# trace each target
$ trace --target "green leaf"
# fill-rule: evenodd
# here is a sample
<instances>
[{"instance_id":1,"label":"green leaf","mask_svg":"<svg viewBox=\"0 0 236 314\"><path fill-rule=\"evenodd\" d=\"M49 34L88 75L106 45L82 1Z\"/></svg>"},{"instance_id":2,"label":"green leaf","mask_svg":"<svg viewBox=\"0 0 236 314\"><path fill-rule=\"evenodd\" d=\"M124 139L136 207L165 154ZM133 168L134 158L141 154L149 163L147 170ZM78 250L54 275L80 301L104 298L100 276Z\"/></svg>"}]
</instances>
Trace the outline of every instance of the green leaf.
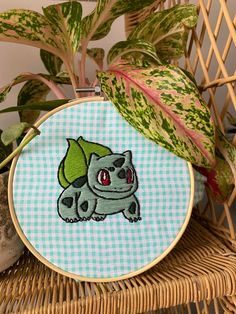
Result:
<instances>
[{"instance_id":1,"label":"green leaf","mask_svg":"<svg viewBox=\"0 0 236 314\"><path fill-rule=\"evenodd\" d=\"M107 59L108 64L115 63L121 58L125 59L126 60L131 64L138 62L136 61L140 62L140 59L147 59L147 57L152 59L152 61L158 64L162 64L156 53L155 47L151 44L142 40L136 39L132 39L134 40L123 41L116 43L110 50L108 54Z\"/></svg>"},{"instance_id":2,"label":"green leaf","mask_svg":"<svg viewBox=\"0 0 236 314\"><path fill-rule=\"evenodd\" d=\"M0 103L4 101L6 97L6 96L10 91L13 86L28 80L30 79L30 75L27 73L19 75L14 79L13 78L12 82L6 85L0 89Z\"/></svg>"},{"instance_id":3,"label":"green leaf","mask_svg":"<svg viewBox=\"0 0 236 314\"><path fill-rule=\"evenodd\" d=\"M80 28L82 12L81 4L76 1L70 1L59 4L49 6L43 9L44 15L34 11L19 9L14 9L0 14L0 41L13 42L33 46L47 51L57 56L62 59L64 63L70 63L73 56L77 51L80 40Z\"/></svg>"},{"instance_id":4,"label":"green leaf","mask_svg":"<svg viewBox=\"0 0 236 314\"><path fill-rule=\"evenodd\" d=\"M48 75L40 73L39 75L41 75L47 79L53 81L55 83L60 84L71 85L71 81L69 77L67 72L65 71L63 71L59 73L56 76Z\"/></svg>"},{"instance_id":5,"label":"green leaf","mask_svg":"<svg viewBox=\"0 0 236 314\"><path fill-rule=\"evenodd\" d=\"M58 54L57 34L52 27L46 18L41 14L37 12L28 10L20 9L13 9L6 12L0 13L0 41L19 43L28 45L44 49L53 53Z\"/></svg>"},{"instance_id":6,"label":"green leaf","mask_svg":"<svg viewBox=\"0 0 236 314\"><path fill-rule=\"evenodd\" d=\"M61 84L71 84L71 83L68 72L66 71L61 71L54 77L56 78L60 78L58 79L62 80L62 83ZM64 79L64 83L63 81ZM67 80L67 83L66 82Z\"/></svg>"},{"instance_id":7,"label":"green leaf","mask_svg":"<svg viewBox=\"0 0 236 314\"><path fill-rule=\"evenodd\" d=\"M78 143L81 147L86 158L86 161L88 165L89 163L90 157L92 153L96 153L99 157L102 157L107 155L112 154L112 152L109 148L97 143L87 141L82 138L84 137L79 137L78 139Z\"/></svg>"},{"instance_id":8,"label":"green leaf","mask_svg":"<svg viewBox=\"0 0 236 314\"><path fill-rule=\"evenodd\" d=\"M71 183L76 179L87 174L87 168L86 159L84 154L80 146L76 140L72 139L68 139L68 145L69 145L64 161L64 176L66 180L70 183Z\"/></svg>"},{"instance_id":9,"label":"green leaf","mask_svg":"<svg viewBox=\"0 0 236 314\"><path fill-rule=\"evenodd\" d=\"M229 112L227 112L227 119L230 124L235 127L236 127L236 117L234 116Z\"/></svg>"},{"instance_id":10,"label":"green leaf","mask_svg":"<svg viewBox=\"0 0 236 314\"><path fill-rule=\"evenodd\" d=\"M216 156L216 163L214 167L210 169L202 168L197 167L197 171L199 172L207 178L207 182L205 184L207 187L213 199L218 203L222 203L226 201L230 196L234 188L234 178L233 174L229 165L225 160L221 158Z\"/></svg>"},{"instance_id":11,"label":"green leaf","mask_svg":"<svg viewBox=\"0 0 236 314\"><path fill-rule=\"evenodd\" d=\"M210 112L195 85L179 68L172 65L163 65L155 68L141 69L129 66L120 66L114 67L108 71L98 73L98 78L100 79L102 90L113 103L121 114L129 123L146 137L179 156L198 166L211 167L215 162L215 136L214 127Z\"/></svg>"},{"instance_id":12,"label":"green leaf","mask_svg":"<svg viewBox=\"0 0 236 314\"><path fill-rule=\"evenodd\" d=\"M23 122L27 122L33 125L35 121L36 121L40 114L40 110L27 110L26 111L25 106L33 104L37 104L42 105L42 102L46 100L46 96L47 96L50 90L49 87L42 82L38 80L29 80L29 81L25 83L25 84L20 91L18 95L18 99L17 104L19 106L24 106L20 112L19 110L20 121ZM70 83L70 79L69 82L67 77L61 76L62 77L57 76L47 75L42 74L39 76L45 77L47 80L56 82L57 83ZM61 102L58 103L61 104Z\"/></svg>"},{"instance_id":13,"label":"green leaf","mask_svg":"<svg viewBox=\"0 0 236 314\"><path fill-rule=\"evenodd\" d=\"M3 131L1 135L1 139L4 145L8 145L15 141L17 138L23 134L25 130L32 126L31 124L24 122L20 122L22 123L19 123L12 125Z\"/></svg>"},{"instance_id":14,"label":"green leaf","mask_svg":"<svg viewBox=\"0 0 236 314\"><path fill-rule=\"evenodd\" d=\"M28 80L30 81L26 82L19 92L17 100L17 106L24 106L28 105L42 101L44 101L50 90L45 84L37 80ZM19 111L20 121L23 122L27 122L31 124L32 124L36 121L40 114L40 111L36 111L24 110L23 111Z\"/></svg>"},{"instance_id":15,"label":"green leaf","mask_svg":"<svg viewBox=\"0 0 236 314\"><path fill-rule=\"evenodd\" d=\"M0 164L12 151L12 146L11 144L6 146L6 144L5 146L1 139L2 133L3 132L0 128Z\"/></svg>"},{"instance_id":16,"label":"green leaf","mask_svg":"<svg viewBox=\"0 0 236 314\"><path fill-rule=\"evenodd\" d=\"M67 188L70 184L66 179L64 173L64 159L63 159L60 164L58 170L58 180L60 184L63 188Z\"/></svg>"},{"instance_id":17,"label":"green leaf","mask_svg":"<svg viewBox=\"0 0 236 314\"><path fill-rule=\"evenodd\" d=\"M120 16L126 13L136 11L145 7L151 4L156 0L123 0L98 0L96 7L91 14L82 19L82 39L88 42L92 39L93 40L97 40L102 38L106 36L109 32L112 24L115 19ZM163 0L159 0L160 3Z\"/></svg>"},{"instance_id":18,"label":"green leaf","mask_svg":"<svg viewBox=\"0 0 236 314\"><path fill-rule=\"evenodd\" d=\"M105 53L104 49L100 48L90 48L92 49L87 49L87 55L96 63L100 70L101 69L103 68L103 64Z\"/></svg>"},{"instance_id":19,"label":"green leaf","mask_svg":"<svg viewBox=\"0 0 236 314\"><path fill-rule=\"evenodd\" d=\"M229 141L228 140L220 130L220 129L217 128L216 137L216 146L219 150L220 152L228 163L231 169L234 176L234 182L236 185L236 147Z\"/></svg>"},{"instance_id":20,"label":"green leaf","mask_svg":"<svg viewBox=\"0 0 236 314\"><path fill-rule=\"evenodd\" d=\"M192 73L185 69L181 68L180 68L183 72L196 86L198 88L197 82L196 82L195 78Z\"/></svg>"},{"instance_id":21,"label":"green leaf","mask_svg":"<svg viewBox=\"0 0 236 314\"><path fill-rule=\"evenodd\" d=\"M128 40L137 39L144 40L151 43L155 46L158 56L164 61L168 61L171 59L176 59L182 56L184 53L187 41L189 29L193 28L196 24L198 15L196 6L191 4L187 4L183 5L177 5L169 9L158 12L153 14L137 26L129 35Z\"/></svg>"},{"instance_id":22,"label":"green leaf","mask_svg":"<svg viewBox=\"0 0 236 314\"><path fill-rule=\"evenodd\" d=\"M59 100L44 101L42 102L32 103L28 105L11 107L0 110L0 114L4 113L13 112L17 112L28 111L28 110L32 111L36 111L40 110L45 111L50 111L64 104L68 103L69 99L57 99Z\"/></svg>"},{"instance_id":23,"label":"green leaf","mask_svg":"<svg viewBox=\"0 0 236 314\"><path fill-rule=\"evenodd\" d=\"M44 14L48 20L51 24L51 26L56 34L58 45L60 45L66 53L70 54L70 53L74 54L77 52L80 42L81 21L82 13L82 7L80 3L76 1L71 1L48 6L43 9Z\"/></svg>"},{"instance_id":24,"label":"green leaf","mask_svg":"<svg viewBox=\"0 0 236 314\"><path fill-rule=\"evenodd\" d=\"M69 77L66 76L61 74L56 76L48 75L40 73L38 74L28 73L24 73L19 75L15 78L8 84L4 86L0 89L0 103L4 101L7 95L11 90L12 87L23 82L31 80L37 80L37 81L42 78L46 78L49 81L51 81L58 84L67 84L71 85L71 81L70 81Z\"/></svg>"},{"instance_id":25,"label":"green leaf","mask_svg":"<svg viewBox=\"0 0 236 314\"><path fill-rule=\"evenodd\" d=\"M63 62L60 58L53 54L49 52L42 49L40 49L40 56L43 63L48 72L52 75L55 76L61 71L61 67L63 63Z\"/></svg>"}]
</instances>

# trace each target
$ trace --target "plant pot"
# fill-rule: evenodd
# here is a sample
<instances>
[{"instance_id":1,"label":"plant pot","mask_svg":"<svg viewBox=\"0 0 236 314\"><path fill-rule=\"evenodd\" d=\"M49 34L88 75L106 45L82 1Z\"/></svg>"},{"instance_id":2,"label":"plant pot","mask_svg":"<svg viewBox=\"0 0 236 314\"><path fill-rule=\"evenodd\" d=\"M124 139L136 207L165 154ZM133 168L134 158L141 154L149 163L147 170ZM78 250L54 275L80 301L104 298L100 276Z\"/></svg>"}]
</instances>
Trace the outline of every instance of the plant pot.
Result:
<instances>
[{"instance_id":1,"label":"plant pot","mask_svg":"<svg viewBox=\"0 0 236 314\"><path fill-rule=\"evenodd\" d=\"M0 174L0 273L15 263L19 258L23 251L24 246L18 235L12 222L8 206L7 191L7 187L8 177L9 171Z\"/></svg>"}]
</instances>

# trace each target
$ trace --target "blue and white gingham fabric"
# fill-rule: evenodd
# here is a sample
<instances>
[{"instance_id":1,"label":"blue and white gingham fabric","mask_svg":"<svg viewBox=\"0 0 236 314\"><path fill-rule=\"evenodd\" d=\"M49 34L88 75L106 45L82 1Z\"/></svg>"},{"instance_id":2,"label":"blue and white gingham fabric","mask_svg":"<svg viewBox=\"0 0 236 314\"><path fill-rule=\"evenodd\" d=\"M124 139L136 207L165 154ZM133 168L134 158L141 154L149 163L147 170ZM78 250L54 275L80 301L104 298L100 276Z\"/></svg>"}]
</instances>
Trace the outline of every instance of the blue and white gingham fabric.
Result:
<instances>
[{"instance_id":1,"label":"blue and white gingham fabric","mask_svg":"<svg viewBox=\"0 0 236 314\"><path fill-rule=\"evenodd\" d=\"M35 138L22 152L16 166L13 186L14 206L19 223L26 237L39 253L51 263L64 270L84 277L99 278L118 277L140 269L150 263L164 252L171 244L176 237L185 221L190 198L190 178L187 163L144 137L129 125L119 114L111 102L86 102L62 110L52 116L40 126L41 135ZM90 221L71 224L65 223L57 214L57 200L62 190L57 179L57 172L59 164L68 148L66 138L77 138L82 135L86 140L100 143L111 148L114 153L121 153L127 150L132 150L133 160L139 179L139 188L135 194L140 201L142 221L132 224L125 219L122 213L109 216L102 222Z\"/></svg>"}]
</instances>

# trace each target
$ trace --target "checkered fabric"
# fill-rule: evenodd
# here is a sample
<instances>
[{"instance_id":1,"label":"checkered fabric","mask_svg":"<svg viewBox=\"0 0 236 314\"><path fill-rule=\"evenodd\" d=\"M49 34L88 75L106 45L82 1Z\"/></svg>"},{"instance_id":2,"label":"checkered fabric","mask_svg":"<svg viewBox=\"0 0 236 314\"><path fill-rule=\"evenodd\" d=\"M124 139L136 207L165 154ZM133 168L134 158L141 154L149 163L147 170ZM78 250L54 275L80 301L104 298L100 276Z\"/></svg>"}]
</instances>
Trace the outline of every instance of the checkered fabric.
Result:
<instances>
[{"instance_id":1,"label":"checkered fabric","mask_svg":"<svg viewBox=\"0 0 236 314\"><path fill-rule=\"evenodd\" d=\"M19 223L29 242L34 246L37 251L51 263L68 272L91 278L104 278L121 276L140 269L144 267L166 251L178 234L185 220L189 203L191 186L187 163L144 137L127 123L119 114L111 102L85 102L62 110L53 115L39 127L41 135L36 137L22 152L17 163L14 177L13 188L14 206ZM135 194L140 201L142 221L131 223L121 213L108 216L104 221L98 222L92 220L72 224L64 222L57 214L57 198L63 190L57 181L57 172L60 162L64 156L68 146L66 138L77 138L82 135L86 140L99 143L111 148L114 153L121 153L127 150L131 150L133 155L133 161L139 180L139 187Z\"/></svg>"}]
</instances>

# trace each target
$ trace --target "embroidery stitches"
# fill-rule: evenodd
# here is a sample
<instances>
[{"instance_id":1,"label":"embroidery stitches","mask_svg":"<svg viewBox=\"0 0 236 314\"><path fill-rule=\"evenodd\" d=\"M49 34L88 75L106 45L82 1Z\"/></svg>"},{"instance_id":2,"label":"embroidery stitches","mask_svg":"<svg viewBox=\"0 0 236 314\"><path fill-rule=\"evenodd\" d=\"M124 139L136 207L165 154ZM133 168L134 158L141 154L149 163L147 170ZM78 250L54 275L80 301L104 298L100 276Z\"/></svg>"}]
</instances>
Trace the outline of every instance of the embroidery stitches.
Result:
<instances>
[{"instance_id":1,"label":"embroidery stitches","mask_svg":"<svg viewBox=\"0 0 236 314\"><path fill-rule=\"evenodd\" d=\"M100 144L86 141L81 136L77 141L72 139L68 139L69 147L58 169L58 178L59 182L64 189L58 199L57 206L59 216L65 221L71 223L93 219L95 221L101 221L105 219L107 215L117 214L122 212L124 217L132 223L141 220L140 211L140 205L138 199L134 194L138 188L138 180L136 171L132 162L132 152L128 150L120 154L114 153L108 148Z\"/></svg>"}]
</instances>

